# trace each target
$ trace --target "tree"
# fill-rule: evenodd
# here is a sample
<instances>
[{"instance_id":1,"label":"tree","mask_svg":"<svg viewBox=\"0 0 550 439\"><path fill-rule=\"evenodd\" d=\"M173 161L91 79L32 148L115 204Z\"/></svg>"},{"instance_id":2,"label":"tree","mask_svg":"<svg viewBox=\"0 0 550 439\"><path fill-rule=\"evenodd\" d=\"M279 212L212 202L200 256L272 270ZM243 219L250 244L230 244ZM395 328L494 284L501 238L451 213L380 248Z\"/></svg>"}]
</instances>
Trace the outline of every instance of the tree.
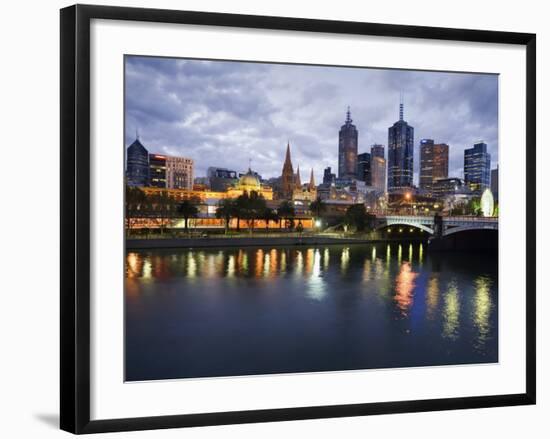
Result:
<instances>
[{"instance_id":1,"label":"tree","mask_svg":"<svg viewBox=\"0 0 550 439\"><path fill-rule=\"evenodd\" d=\"M265 220L265 224L266 232L269 228L269 222L271 221L275 221L275 222L279 220L277 213L272 209L266 206L263 210L261 214L261 219Z\"/></svg>"},{"instance_id":2,"label":"tree","mask_svg":"<svg viewBox=\"0 0 550 439\"><path fill-rule=\"evenodd\" d=\"M235 216L236 212L236 205L233 199L223 199L218 203L218 207L215 214L216 218L224 219L225 229L225 234L228 231L231 218Z\"/></svg>"},{"instance_id":3,"label":"tree","mask_svg":"<svg viewBox=\"0 0 550 439\"><path fill-rule=\"evenodd\" d=\"M279 206L277 210L277 213L280 218L291 222L290 224L290 228L293 228L293 221L292 219L295 215L295 211L294 207L290 201L283 201ZM280 226L282 226L282 222L281 220Z\"/></svg>"},{"instance_id":4,"label":"tree","mask_svg":"<svg viewBox=\"0 0 550 439\"><path fill-rule=\"evenodd\" d=\"M476 197L469 200L466 206L466 211L468 215L481 216L482 214L480 197Z\"/></svg>"},{"instance_id":5,"label":"tree","mask_svg":"<svg viewBox=\"0 0 550 439\"><path fill-rule=\"evenodd\" d=\"M256 191L253 191L248 194L246 192L237 198L241 200L241 214L243 218L247 220L250 231L252 233L254 229L256 219L258 219L266 208L266 203L264 197Z\"/></svg>"},{"instance_id":6,"label":"tree","mask_svg":"<svg viewBox=\"0 0 550 439\"><path fill-rule=\"evenodd\" d=\"M310 211L315 218L318 218L322 216L326 209L326 205L321 198L318 197L318 198L310 203L309 208Z\"/></svg>"},{"instance_id":7,"label":"tree","mask_svg":"<svg viewBox=\"0 0 550 439\"><path fill-rule=\"evenodd\" d=\"M162 190L154 195L149 197L152 204L152 209L155 213L155 217L159 220L161 233L161 235L164 231L165 226L168 219L173 217L176 209L176 200L171 196L167 190Z\"/></svg>"},{"instance_id":8,"label":"tree","mask_svg":"<svg viewBox=\"0 0 550 439\"><path fill-rule=\"evenodd\" d=\"M144 192L138 187L134 187L126 185L125 196L125 219L127 234L128 237L133 225L140 213L143 214L144 206L146 200L146 196Z\"/></svg>"},{"instance_id":9,"label":"tree","mask_svg":"<svg viewBox=\"0 0 550 439\"><path fill-rule=\"evenodd\" d=\"M184 227L186 232L188 232L188 225L189 219L197 216L199 212L197 206L199 200L195 198L190 198L192 199L187 199L183 201L179 204L177 208L177 212L184 218Z\"/></svg>"},{"instance_id":10,"label":"tree","mask_svg":"<svg viewBox=\"0 0 550 439\"><path fill-rule=\"evenodd\" d=\"M368 214L364 204L356 204L349 207L346 211L344 219L344 223L349 226L355 228L356 231L364 231L367 227L371 227L371 224L373 216Z\"/></svg>"}]
</instances>

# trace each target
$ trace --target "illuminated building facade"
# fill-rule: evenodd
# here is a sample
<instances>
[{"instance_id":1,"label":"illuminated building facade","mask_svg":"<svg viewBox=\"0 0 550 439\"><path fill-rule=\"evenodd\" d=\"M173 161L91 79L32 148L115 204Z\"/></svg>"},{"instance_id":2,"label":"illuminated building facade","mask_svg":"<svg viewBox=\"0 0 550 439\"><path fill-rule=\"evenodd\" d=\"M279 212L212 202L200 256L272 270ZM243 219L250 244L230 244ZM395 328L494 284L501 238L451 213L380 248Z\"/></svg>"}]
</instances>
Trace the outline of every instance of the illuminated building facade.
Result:
<instances>
[{"instance_id":1,"label":"illuminated building facade","mask_svg":"<svg viewBox=\"0 0 550 439\"><path fill-rule=\"evenodd\" d=\"M371 155L371 164L370 162L371 170L371 185L375 188L380 192L385 192L386 178L386 161L383 157Z\"/></svg>"},{"instance_id":2,"label":"illuminated building facade","mask_svg":"<svg viewBox=\"0 0 550 439\"><path fill-rule=\"evenodd\" d=\"M413 186L413 166L414 144L414 128L407 123L403 118L404 114L404 109L403 102L400 103L399 119L392 127L388 128L388 152L387 171L388 175L387 186L388 191L392 191Z\"/></svg>"},{"instance_id":3,"label":"illuminated building facade","mask_svg":"<svg viewBox=\"0 0 550 439\"><path fill-rule=\"evenodd\" d=\"M139 138L138 138L127 148L126 161L126 180L128 185L133 186L147 186L149 183L149 154L146 148L140 142Z\"/></svg>"},{"instance_id":4,"label":"illuminated building facade","mask_svg":"<svg viewBox=\"0 0 550 439\"><path fill-rule=\"evenodd\" d=\"M481 141L473 145L472 148L464 150L464 176L465 184L476 194L481 195L484 190L485 189L490 187L491 172L490 166L491 162L491 157L487 150L487 144Z\"/></svg>"},{"instance_id":5,"label":"illuminated building facade","mask_svg":"<svg viewBox=\"0 0 550 439\"><path fill-rule=\"evenodd\" d=\"M431 194L433 186L436 180L448 178L449 145L445 144L434 144L433 139L422 139L420 143L420 178L419 185L427 194Z\"/></svg>"},{"instance_id":6,"label":"illuminated building facade","mask_svg":"<svg viewBox=\"0 0 550 439\"><path fill-rule=\"evenodd\" d=\"M310 179L309 183L299 186L294 189L292 199L295 201L310 201L308 202L314 201L317 197L317 189L315 185L315 182L313 169L311 169Z\"/></svg>"},{"instance_id":7,"label":"illuminated building facade","mask_svg":"<svg viewBox=\"0 0 550 439\"><path fill-rule=\"evenodd\" d=\"M166 156L166 187L172 189L192 189L193 183L194 163L192 159L183 157Z\"/></svg>"},{"instance_id":8,"label":"illuminated building facade","mask_svg":"<svg viewBox=\"0 0 550 439\"><path fill-rule=\"evenodd\" d=\"M167 188L166 171L166 166L167 158L165 155L155 154L149 154L149 185L153 187L163 188Z\"/></svg>"},{"instance_id":9,"label":"illuminated building facade","mask_svg":"<svg viewBox=\"0 0 550 439\"><path fill-rule=\"evenodd\" d=\"M339 132L338 166L338 178L356 177L357 173L357 163L358 141L358 131L351 118L349 106L348 108L345 122L342 126Z\"/></svg>"}]
</instances>

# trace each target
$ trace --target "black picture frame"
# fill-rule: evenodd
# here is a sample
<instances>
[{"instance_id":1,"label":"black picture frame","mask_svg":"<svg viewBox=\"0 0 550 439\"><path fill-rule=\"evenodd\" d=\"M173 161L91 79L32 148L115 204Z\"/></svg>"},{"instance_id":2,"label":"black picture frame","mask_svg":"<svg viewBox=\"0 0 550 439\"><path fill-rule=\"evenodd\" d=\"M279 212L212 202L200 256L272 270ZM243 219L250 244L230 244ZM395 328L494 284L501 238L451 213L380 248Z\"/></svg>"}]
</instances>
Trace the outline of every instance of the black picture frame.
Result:
<instances>
[{"instance_id":1,"label":"black picture frame","mask_svg":"<svg viewBox=\"0 0 550 439\"><path fill-rule=\"evenodd\" d=\"M353 22L152 9L80 5L61 9L60 29L61 167L61 250L60 413L60 428L76 434L151 429L338 417L536 404L536 318L535 314L536 274L536 173L536 34ZM488 396L338 405L215 413L188 414L120 419L90 420L90 135L90 23L93 19L170 23L327 33L510 44L526 46L526 144L527 148L526 217L526 358L526 393Z\"/></svg>"}]
</instances>

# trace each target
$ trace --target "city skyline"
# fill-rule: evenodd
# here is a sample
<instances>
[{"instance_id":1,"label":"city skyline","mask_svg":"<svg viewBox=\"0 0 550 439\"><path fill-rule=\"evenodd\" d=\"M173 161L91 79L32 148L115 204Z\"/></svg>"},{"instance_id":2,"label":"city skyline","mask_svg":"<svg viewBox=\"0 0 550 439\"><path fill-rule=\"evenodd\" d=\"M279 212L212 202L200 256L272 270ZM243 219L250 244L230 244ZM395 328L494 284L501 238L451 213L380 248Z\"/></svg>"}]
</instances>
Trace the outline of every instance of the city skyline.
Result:
<instances>
[{"instance_id":1,"label":"city skyline","mask_svg":"<svg viewBox=\"0 0 550 439\"><path fill-rule=\"evenodd\" d=\"M370 152L371 145L377 143L387 146L387 129L398 120L399 94L404 89L405 120L415 127L414 152L414 184L418 186L419 158L419 143L422 138L434 138L436 142L449 144L449 176L463 178L463 152L480 139L484 139L492 158L491 168L498 165L498 78L494 75L271 64L136 57L126 57L126 146L134 142L138 128L141 141L150 152L187 157L195 160L195 176L205 176L208 166L220 166L244 172L252 159L252 168L266 178L279 177L288 140L292 149L293 162L303 170L314 169L316 181L322 181L324 167L330 166L336 170L338 166L338 131L344 122L348 104L359 133L359 153Z\"/></svg>"}]
</instances>

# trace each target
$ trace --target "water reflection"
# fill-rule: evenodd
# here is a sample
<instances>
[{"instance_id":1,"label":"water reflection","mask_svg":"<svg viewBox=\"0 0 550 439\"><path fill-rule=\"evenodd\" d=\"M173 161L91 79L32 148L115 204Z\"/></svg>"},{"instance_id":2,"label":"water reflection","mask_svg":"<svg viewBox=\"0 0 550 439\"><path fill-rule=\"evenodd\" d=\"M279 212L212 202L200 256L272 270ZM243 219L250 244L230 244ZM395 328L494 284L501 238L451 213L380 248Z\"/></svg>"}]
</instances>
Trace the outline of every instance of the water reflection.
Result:
<instances>
[{"instance_id":1,"label":"water reflection","mask_svg":"<svg viewBox=\"0 0 550 439\"><path fill-rule=\"evenodd\" d=\"M433 320L435 317L435 313L437 309L439 301L439 280L437 274L435 274L429 279L426 294L427 316L428 319Z\"/></svg>"},{"instance_id":2,"label":"water reflection","mask_svg":"<svg viewBox=\"0 0 550 439\"><path fill-rule=\"evenodd\" d=\"M302 298L312 303L326 303L332 312L340 308L334 306L333 301L338 300L342 309L353 309L365 302L366 309L356 315L369 316L374 331L387 331L389 322L395 319L401 321L415 319L415 325L408 326L413 331L426 325L433 337L455 344L466 337L471 348L485 355L487 350L496 351L497 321L495 300L497 280L496 270L485 272L478 267L488 261L455 258L427 253L422 244L407 244L394 245L301 247L239 248L161 251L129 251L126 257L126 295L134 302L141 297L151 297L164 291L159 280L172 280L177 282L178 292L186 291L186 284L209 295L217 294L222 303L228 291L248 285L243 279L256 282L253 292L258 297L268 288L278 294L270 295L284 302L292 293L295 301ZM310 319L310 310L302 310L306 319Z\"/></svg>"},{"instance_id":3,"label":"water reflection","mask_svg":"<svg viewBox=\"0 0 550 439\"><path fill-rule=\"evenodd\" d=\"M418 274L412 271L410 262L403 262L401 266L400 270L396 278L394 299L398 308L403 316L407 316L410 309L413 303L414 291L415 284L414 281ZM400 250L401 246L399 246Z\"/></svg>"},{"instance_id":4,"label":"water reflection","mask_svg":"<svg viewBox=\"0 0 550 439\"><path fill-rule=\"evenodd\" d=\"M460 301L459 292L455 280L449 283L447 290L444 297L443 322L443 336L452 340L455 340L460 336L458 331L459 327Z\"/></svg>"},{"instance_id":5,"label":"water reflection","mask_svg":"<svg viewBox=\"0 0 550 439\"><path fill-rule=\"evenodd\" d=\"M478 332L476 340L476 349L482 349L489 338L491 329L490 322L490 315L492 307L492 301L490 293L491 279L487 276L480 276L475 281L475 287L473 319Z\"/></svg>"}]
</instances>

